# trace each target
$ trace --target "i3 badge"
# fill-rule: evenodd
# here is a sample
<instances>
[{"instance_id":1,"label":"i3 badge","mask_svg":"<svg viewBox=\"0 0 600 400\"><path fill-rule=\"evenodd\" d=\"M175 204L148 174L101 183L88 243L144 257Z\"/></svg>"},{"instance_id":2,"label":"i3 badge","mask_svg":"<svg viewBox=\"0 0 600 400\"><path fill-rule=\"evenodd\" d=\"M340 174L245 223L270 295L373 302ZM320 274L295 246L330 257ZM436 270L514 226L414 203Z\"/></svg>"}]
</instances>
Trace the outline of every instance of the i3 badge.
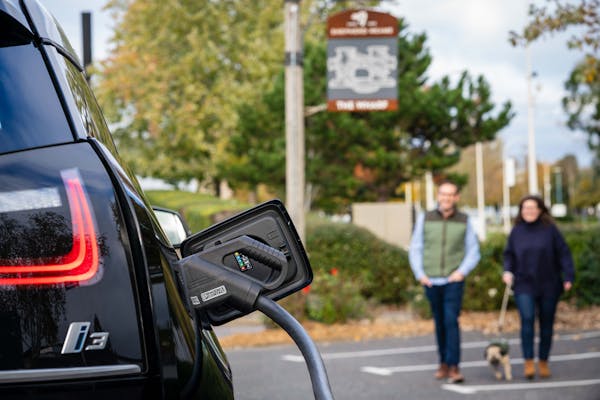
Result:
<instances>
[{"instance_id":1,"label":"i3 badge","mask_svg":"<svg viewBox=\"0 0 600 400\"><path fill-rule=\"evenodd\" d=\"M61 352L61 354L66 354L79 353L83 350L87 340L89 330L91 323L89 322L74 322L69 325L67 333ZM92 343L86 346L84 350L100 350L105 348L109 337L109 332L94 332L89 335L89 338L92 339Z\"/></svg>"}]
</instances>

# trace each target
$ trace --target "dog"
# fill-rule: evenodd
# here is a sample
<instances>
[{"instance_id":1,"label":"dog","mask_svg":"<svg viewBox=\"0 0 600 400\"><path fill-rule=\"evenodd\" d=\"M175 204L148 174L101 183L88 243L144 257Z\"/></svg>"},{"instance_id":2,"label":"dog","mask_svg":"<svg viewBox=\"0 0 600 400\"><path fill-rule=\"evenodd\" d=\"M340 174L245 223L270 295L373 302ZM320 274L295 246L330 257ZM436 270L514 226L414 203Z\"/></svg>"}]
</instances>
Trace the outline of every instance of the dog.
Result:
<instances>
[{"instance_id":1,"label":"dog","mask_svg":"<svg viewBox=\"0 0 600 400\"><path fill-rule=\"evenodd\" d=\"M508 381L512 380L512 373L509 354L509 348L508 343L494 342L487 346L484 352L484 357L491 367L497 380L502 380L501 366L504 372L504 378Z\"/></svg>"}]
</instances>

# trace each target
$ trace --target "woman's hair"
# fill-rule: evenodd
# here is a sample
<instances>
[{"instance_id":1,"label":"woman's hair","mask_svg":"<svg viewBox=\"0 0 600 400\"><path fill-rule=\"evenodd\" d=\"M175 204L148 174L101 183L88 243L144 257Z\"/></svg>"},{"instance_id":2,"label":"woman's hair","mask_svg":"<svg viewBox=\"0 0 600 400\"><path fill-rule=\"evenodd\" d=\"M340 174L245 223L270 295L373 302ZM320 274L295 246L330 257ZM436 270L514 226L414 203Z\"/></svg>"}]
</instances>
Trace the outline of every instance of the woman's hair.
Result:
<instances>
[{"instance_id":1,"label":"woman's hair","mask_svg":"<svg viewBox=\"0 0 600 400\"><path fill-rule=\"evenodd\" d=\"M527 195L520 200L519 205L519 211L517 216L515 220L515 225L520 223L525 222L522 216L522 211L523 205L526 201L531 200L536 202L538 208L541 212L538 218L541 222L547 225L550 224L554 224L554 221L547 208L542 198L537 195Z\"/></svg>"}]
</instances>

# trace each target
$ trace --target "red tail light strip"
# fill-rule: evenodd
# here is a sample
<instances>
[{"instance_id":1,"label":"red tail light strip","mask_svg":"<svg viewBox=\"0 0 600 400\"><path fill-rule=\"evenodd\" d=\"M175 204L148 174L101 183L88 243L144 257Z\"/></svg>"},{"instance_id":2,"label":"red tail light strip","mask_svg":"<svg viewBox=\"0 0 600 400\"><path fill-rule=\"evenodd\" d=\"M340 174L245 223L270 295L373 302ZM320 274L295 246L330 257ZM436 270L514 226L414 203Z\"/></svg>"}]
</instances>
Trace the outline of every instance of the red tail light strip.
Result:
<instances>
[{"instance_id":1,"label":"red tail light strip","mask_svg":"<svg viewBox=\"0 0 600 400\"><path fill-rule=\"evenodd\" d=\"M47 259L11 260L10 265L0 265L0 274L7 274L7 277L0 277L0 285L54 284L68 282L79 282L88 280L95 275L99 267L99 254L93 216L80 179L76 171L70 169L63 174L71 214L73 237L73 244L70 252L58 258L53 258L52 263Z\"/></svg>"},{"instance_id":2,"label":"red tail light strip","mask_svg":"<svg viewBox=\"0 0 600 400\"><path fill-rule=\"evenodd\" d=\"M43 272L47 272L71 270L80 266L85 256L86 246L84 240L81 239L85 237L85 230L80 202L77 193L77 186L81 184L75 180L69 180L67 183L67 195L69 203L73 229L73 245L71 251L63 256L59 257L57 262L55 257L50 260L42 258L38 259L22 259L24 258L10 260L9 265L0 265L0 273L6 273Z\"/></svg>"}]
</instances>

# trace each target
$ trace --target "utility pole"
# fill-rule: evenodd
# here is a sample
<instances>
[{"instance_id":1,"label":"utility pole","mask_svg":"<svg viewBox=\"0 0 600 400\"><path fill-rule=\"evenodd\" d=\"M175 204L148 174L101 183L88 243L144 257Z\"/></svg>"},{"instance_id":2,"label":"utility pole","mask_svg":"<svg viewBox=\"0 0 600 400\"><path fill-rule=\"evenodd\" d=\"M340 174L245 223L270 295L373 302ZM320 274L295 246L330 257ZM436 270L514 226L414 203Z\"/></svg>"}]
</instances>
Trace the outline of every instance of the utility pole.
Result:
<instances>
[{"instance_id":1,"label":"utility pole","mask_svg":"<svg viewBox=\"0 0 600 400\"><path fill-rule=\"evenodd\" d=\"M528 103L528 171L529 193L532 194L539 194L537 171L537 165L535 143L534 112L534 102L532 86L531 55L529 44L526 47L527 71L527 81Z\"/></svg>"},{"instance_id":2,"label":"utility pole","mask_svg":"<svg viewBox=\"0 0 600 400\"><path fill-rule=\"evenodd\" d=\"M425 174L425 180L426 210L431 210L435 207L433 175L431 171L427 171Z\"/></svg>"},{"instance_id":3,"label":"utility pole","mask_svg":"<svg viewBox=\"0 0 600 400\"><path fill-rule=\"evenodd\" d=\"M478 236L480 241L484 241L486 238L486 230L485 207L484 182L483 159L483 155L482 144L479 140L475 145L476 161L476 171L477 193L477 202L479 226L478 227Z\"/></svg>"},{"instance_id":4,"label":"utility pole","mask_svg":"<svg viewBox=\"0 0 600 400\"><path fill-rule=\"evenodd\" d=\"M285 109L286 131L286 206L300 237L304 242L305 236L305 210L304 203L305 169L304 116L303 73L302 60L302 42L300 26L300 0L285 0L284 12L285 26Z\"/></svg>"}]
</instances>

